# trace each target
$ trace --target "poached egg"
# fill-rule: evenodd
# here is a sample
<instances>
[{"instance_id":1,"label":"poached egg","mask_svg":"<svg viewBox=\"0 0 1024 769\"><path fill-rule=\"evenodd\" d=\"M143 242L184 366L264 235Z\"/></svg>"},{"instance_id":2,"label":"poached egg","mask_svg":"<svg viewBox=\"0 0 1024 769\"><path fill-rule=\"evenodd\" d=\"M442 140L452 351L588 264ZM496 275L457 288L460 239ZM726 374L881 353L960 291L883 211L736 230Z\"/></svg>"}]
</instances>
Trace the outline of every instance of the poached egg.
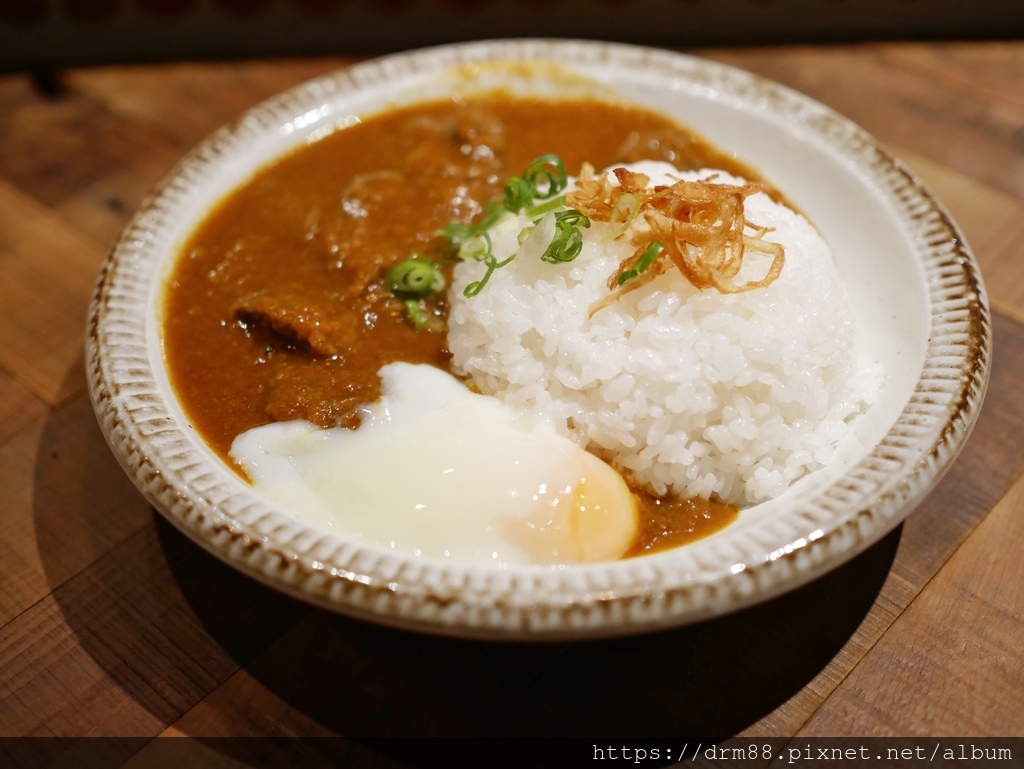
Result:
<instances>
[{"instance_id":1,"label":"poached egg","mask_svg":"<svg viewBox=\"0 0 1024 769\"><path fill-rule=\"evenodd\" d=\"M247 474L257 491L309 525L396 552L436 559L497 566L566 564L618 559L627 551L639 527L636 500L617 471L538 419L501 403L498 399L474 393L454 377L430 365L394 363L381 368L382 398L360 408L360 427L322 429L304 421L276 423L251 429L236 437L230 453Z\"/></svg>"}]
</instances>

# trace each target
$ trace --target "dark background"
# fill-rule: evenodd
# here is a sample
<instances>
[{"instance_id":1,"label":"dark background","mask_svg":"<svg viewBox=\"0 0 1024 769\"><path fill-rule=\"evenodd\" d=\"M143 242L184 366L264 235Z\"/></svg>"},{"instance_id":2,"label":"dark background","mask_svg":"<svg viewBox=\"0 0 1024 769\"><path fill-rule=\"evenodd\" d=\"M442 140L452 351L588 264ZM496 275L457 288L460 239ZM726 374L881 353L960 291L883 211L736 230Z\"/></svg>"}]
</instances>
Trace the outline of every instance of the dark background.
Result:
<instances>
[{"instance_id":1,"label":"dark background","mask_svg":"<svg viewBox=\"0 0 1024 769\"><path fill-rule=\"evenodd\" d=\"M898 39L1018 39L1024 32L1024 0L0 0L0 71L118 62L321 55L366 54L469 39L528 36L594 38L670 46L828 42Z\"/></svg>"}]
</instances>

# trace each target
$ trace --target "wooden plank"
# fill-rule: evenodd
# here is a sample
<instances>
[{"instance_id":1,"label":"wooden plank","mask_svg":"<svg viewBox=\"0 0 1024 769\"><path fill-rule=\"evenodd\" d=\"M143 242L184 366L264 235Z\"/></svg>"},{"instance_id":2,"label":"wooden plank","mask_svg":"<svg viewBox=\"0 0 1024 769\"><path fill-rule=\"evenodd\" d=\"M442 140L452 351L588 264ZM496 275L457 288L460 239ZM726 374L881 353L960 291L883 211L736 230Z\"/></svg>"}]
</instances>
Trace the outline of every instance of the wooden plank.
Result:
<instances>
[{"instance_id":1,"label":"wooden plank","mask_svg":"<svg viewBox=\"0 0 1024 769\"><path fill-rule=\"evenodd\" d=\"M218 563L159 519L115 547L103 557L0 629L0 736L153 736L160 733L299 619L308 608L269 590Z\"/></svg>"},{"instance_id":2,"label":"wooden plank","mask_svg":"<svg viewBox=\"0 0 1024 769\"><path fill-rule=\"evenodd\" d=\"M342 58L225 62L186 62L167 64L154 68L135 66L82 69L68 73L67 82L70 88L89 97L126 121L147 126L169 138L181 149L189 148L207 135L261 101L293 85L353 63L356 58Z\"/></svg>"},{"instance_id":3,"label":"wooden plank","mask_svg":"<svg viewBox=\"0 0 1024 769\"><path fill-rule=\"evenodd\" d=\"M76 93L65 90L53 95L44 95L34 89L26 76L10 76L0 79L0 112L5 116L0 123L0 177L24 194L63 214L66 221L107 248L147 190L170 168L181 153L181 149L156 132L134 125Z\"/></svg>"},{"instance_id":4,"label":"wooden plank","mask_svg":"<svg viewBox=\"0 0 1024 769\"><path fill-rule=\"evenodd\" d=\"M151 521L150 508L121 469L103 439L87 398L83 396L39 420L0 448L0 486L4 491L0 524L0 562L3 566L3 577L0 581L0 626L5 625Z\"/></svg>"},{"instance_id":5,"label":"wooden plank","mask_svg":"<svg viewBox=\"0 0 1024 769\"><path fill-rule=\"evenodd\" d=\"M983 42L969 43L939 43L927 45L902 45L889 47L888 56L937 80L956 81L962 86L993 100L1008 102L1024 109L1024 91L1021 87L1021 73L1024 69L1024 52L1017 41L988 40Z\"/></svg>"},{"instance_id":6,"label":"wooden plank","mask_svg":"<svg viewBox=\"0 0 1024 769\"><path fill-rule=\"evenodd\" d=\"M334 676L326 671L345 657L343 646L338 645L338 634L330 628L330 619L321 612L313 610L295 628L274 643L248 667L237 672L215 691L167 729L164 735L179 734L197 737L266 737L317 737L334 736L335 732L319 724L308 712L305 703L301 705L286 692L280 690L281 682L291 677L288 687L303 686L303 673L295 675L295 671L314 666L320 666L326 687L330 688ZM324 691L313 697L330 696Z\"/></svg>"},{"instance_id":7,"label":"wooden plank","mask_svg":"<svg viewBox=\"0 0 1024 769\"><path fill-rule=\"evenodd\" d=\"M511 692L520 697L538 675L560 658L567 647L563 644L499 644L432 637L393 630L315 610L300 623L174 725L171 732L199 736L247 736L312 737L333 735L354 736L451 736L517 729L525 720L525 713L510 722L495 722L478 732L471 731L491 716Z\"/></svg>"},{"instance_id":8,"label":"wooden plank","mask_svg":"<svg viewBox=\"0 0 1024 769\"><path fill-rule=\"evenodd\" d=\"M145 197L170 170L179 158L177 151L160 151L141 157L128 168L118 172L114 172L77 191L53 208L63 219L109 251L124 226Z\"/></svg>"},{"instance_id":9,"label":"wooden plank","mask_svg":"<svg viewBox=\"0 0 1024 769\"><path fill-rule=\"evenodd\" d=\"M133 167L138 161L168 151L168 142L157 133L143 130L72 90L64 89L53 95L40 94L32 85L26 75L0 78L0 107L4 116L0 128L3 138L0 144L0 177L50 207L56 207L76 193L111 175ZM154 80L150 88L160 91Z\"/></svg>"},{"instance_id":10,"label":"wooden plank","mask_svg":"<svg viewBox=\"0 0 1024 769\"><path fill-rule=\"evenodd\" d=\"M104 642L119 647L126 637L125 628L116 628L116 608L96 606L97 595L93 592L78 595L83 602L77 611L90 613L88 620L72 625L65 621L61 605L51 596L41 601L0 630L0 667L4 672L0 688L0 736L62 737L111 734L142 736L158 732L162 726L159 715L154 716L147 708L147 697L135 702L138 691L147 683L159 683L148 676L145 669L108 672L104 667L105 657L99 654ZM155 701L151 709L166 711L168 707L155 690L148 699ZM150 653L148 662L157 662L160 655ZM138 675L147 677L144 684L135 683ZM84 631L87 637L83 640L77 635Z\"/></svg>"},{"instance_id":11,"label":"wooden plank","mask_svg":"<svg viewBox=\"0 0 1024 769\"><path fill-rule=\"evenodd\" d=\"M1024 203L1015 198L924 158L906 149L896 148L900 155L929 187L961 227L978 260L992 303L999 309L1024 321L1024 260L1020 259L1024 233Z\"/></svg>"},{"instance_id":12,"label":"wooden plank","mask_svg":"<svg viewBox=\"0 0 1024 769\"><path fill-rule=\"evenodd\" d=\"M1024 380L1024 325L997 314L995 352L992 377L986 401L974 430L960 457L937 487L906 520L895 560L870 612L846 644L808 686L778 708L743 730L746 736L788 736L796 733L878 642L980 522L1018 480L1024 467L1024 392L1019 383ZM855 725L841 728L839 723L833 723L834 735L859 733ZM1008 542L1003 554L1015 553Z\"/></svg>"},{"instance_id":13,"label":"wooden plank","mask_svg":"<svg viewBox=\"0 0 1024 769\"><path fill-rule=\"evenodd\" d=\"M750 50L701 50L702 55L756 72L801 91L853 119L886 144L914 147L917 153L1024 201L1024 158L1019 145L1024 116L1024 108L1014 100L993 98L993 94L979 92L969 77L938 79L936 74L903 57L900 43L844 46L789 46ZM964 43L960 44L920 46L939 58L953 51L975 51L988 43Z\"/></svg>"},{"instance_id":14,"label":"wooden plank","mask_svg":"<svg viewBox=\"0 0 1024 769\"><path fill-rule=\"evenodd\" d=\"M84 320L97 272L104 256L104 249L69 225L59 216L13 187L0 181L0 305L5 309L0 315L0 367L49 405L55 405L86 388L83 366Z\"/></svg>"},{"instance_id":15,"label":"wooden plank","mask_svg":"<svg viewBox=\"0 0 1024 769\"><path fill-rule=\"evenodd\" d=\"M0 372L0 447L4 446L19 433L30 425L43 417L47 410L45 404L38 398L5 373Z\"/></svg>"},{"instance_id":16,"label":"wooden plank","mask_svg":"<svg viewBox=\"0 0 1024 769\"><path fill-rule=\"evenodd\" d=\"M1024 479L1007 494L901 617L800 732L801 736L861 734L884 736L999 736L1024 734L1024 652L1020 643L1024 619L1024 515Z\"/></svg>"}]
</instances>

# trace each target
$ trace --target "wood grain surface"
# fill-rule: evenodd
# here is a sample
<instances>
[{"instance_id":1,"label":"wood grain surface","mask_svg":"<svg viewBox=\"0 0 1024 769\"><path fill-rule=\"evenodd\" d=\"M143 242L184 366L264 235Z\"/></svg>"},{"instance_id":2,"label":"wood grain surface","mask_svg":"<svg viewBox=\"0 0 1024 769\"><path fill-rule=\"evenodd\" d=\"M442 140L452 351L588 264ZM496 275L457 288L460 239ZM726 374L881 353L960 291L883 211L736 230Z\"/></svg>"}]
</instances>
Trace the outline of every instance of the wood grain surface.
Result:
<instances>
[{"instance_id":1,"label":"wood grain surface","mask_svg":"<svg viewBox=\"0 0 1024 769\"><path fill-rule=\"evenodd\" d=\"M627 639L577 644L492 644L419 636L349 620L296 602L237 574L187 541L147 505L115 461L96 424L85 388L82 349L86 304L105 251L145 193L196 141L249 106L301 80L353 63L348 58L85 68L63 72L44 90L22 73L0 78L0 737L137 737L96 745L113 766L183 765L151 740L159 735L342 737L349 765L416 765L383 747L393 737L670 736L683 733L789 738L817 736L1024 736L1024 246L1024 42L975 42L707 49L693 52L762 74L816 97L864 126L923 178L961 225L982 266L995 316L995 354L989 395L974 434L949 473L900 528L865 553L814 583L761 606L693 627ZM188 757L192 765L246 765L209 742Z\"/></svg>"}]
</instances>

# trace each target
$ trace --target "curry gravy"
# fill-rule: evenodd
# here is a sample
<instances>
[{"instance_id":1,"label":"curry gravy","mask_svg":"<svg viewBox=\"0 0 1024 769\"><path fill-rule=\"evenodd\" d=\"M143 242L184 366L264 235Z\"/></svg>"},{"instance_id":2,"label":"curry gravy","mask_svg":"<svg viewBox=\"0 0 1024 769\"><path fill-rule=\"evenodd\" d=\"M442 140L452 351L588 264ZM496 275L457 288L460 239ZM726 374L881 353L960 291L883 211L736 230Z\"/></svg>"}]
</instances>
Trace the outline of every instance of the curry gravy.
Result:
<instances>
[{"instance_id":1,"label":"curry gravy","mask_svg":"<svg viewBox=\"0 0 1024 769\"><path fill-rule=\"evenodd\" d=\"M324 427L356 425L355 407L380 397L379 368L393 361L428 363L447 370L449 358L444 333L416 332L383 283L387 269L418 251L437 261L446 258L434 233L452 220L470 222L481 213L483 203L501 196L504 183L542 153L558 153L572 175L587 161L597 168L643 159L666 159L682 169L714 167L755 180L757 175L665 117L633 107L594 101L550 101L515 99L497 94L468 102L446 101L393 110L336 132L273 163L221 202L187 239L167 287L164 316L164 347L171 380L193 426L224 460L234 438L247 429L273 421L305 419ZM735 508L701 500L660 500L641 493L641 535L630 554L675 546L721 529L737 517ZM428 310L443 319L448 307L434 299Z\"/></svg>"}]
</instances>

